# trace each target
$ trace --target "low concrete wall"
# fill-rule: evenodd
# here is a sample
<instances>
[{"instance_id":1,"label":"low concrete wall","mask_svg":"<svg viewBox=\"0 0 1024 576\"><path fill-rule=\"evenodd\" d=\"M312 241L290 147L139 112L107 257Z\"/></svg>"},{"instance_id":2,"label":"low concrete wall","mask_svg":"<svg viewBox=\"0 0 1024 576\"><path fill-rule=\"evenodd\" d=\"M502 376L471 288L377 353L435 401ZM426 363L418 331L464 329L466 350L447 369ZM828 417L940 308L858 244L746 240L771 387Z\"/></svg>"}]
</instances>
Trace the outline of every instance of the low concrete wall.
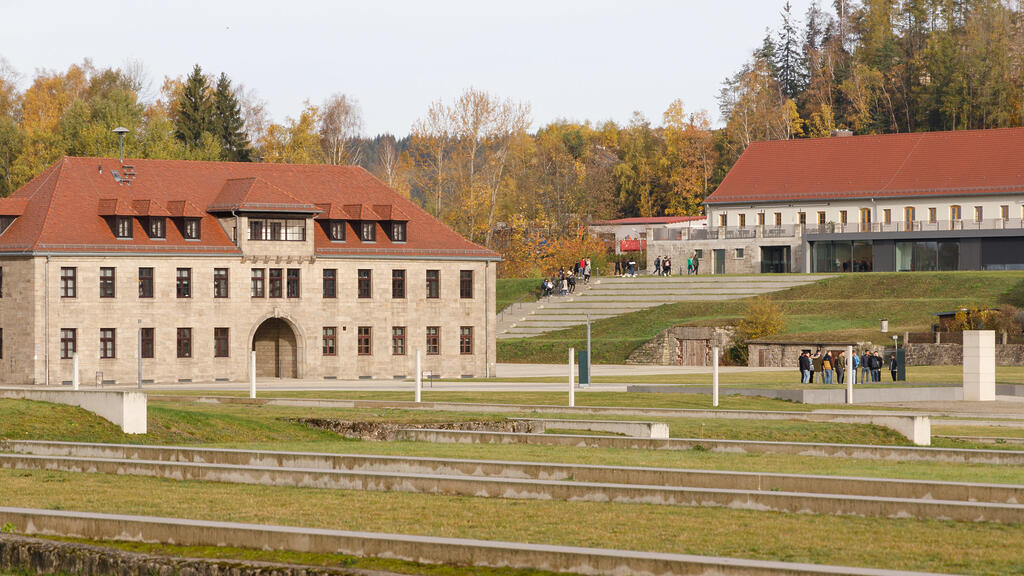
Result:
<instances>
[{"instance_id":1,"label":"low concrete wall","mask_svg":"<svg viewBox=\"0 0 1024 576\"><path fill-rule=\"evenodd\" d=\"M511 418L510 420L530 422L540 426L539 433L543 433L550 429L565 430L580 430L608 432L643 438L669 438L669 428L666 423L658 422L599 420L544 419Z\"/></svg>"},{"instance_id":2,"label":"low concrete wall","mask_svg":"<svg viewBox=\"0 0 1024 576\"><path fill-rule=\"evenodd\" d=\"M870 496L772 490L727 489L720 486L702 487L585 482L544 479L498 478L441 474L406 474L378 472L294 469L194 463L138 461L19 455L0 455L0 467L10 469L37 469L144 476L185 480L349 490L403 492L501 498L633 503L695 507L721 507L794 513L799 512L833 515L845 515L1013 523L1024 522L1024 505L1014 503L976 502Z\"/></svg>"},{"instance_id":3,"label":"low concrete wall","mask_svg":"<svg viewBox=\"0 0 1024 576\"><path fill-rule=\"evenodd\" d=\"M664 439L645 439L624 437L502 433L407 429L399 431L398 440L452 443L514 443L563 446L658 450L691 450L695 448L707 451L756 454L771 453L897 461L929 461L1024 466L1024 451L955 449L920 447L894 447L867 445L804 443L676 438Z\"/></svg>"},{"instance_id":4,"label":"low concrete wall","mask_svg":"<svg viewBox=\"0 0 1024 576\"><path fill-rule=\"evenodd\" d=\"M0 388L0 398L20 399L77 406L95 414L121 427L123 432L129 434L145 434L147 430L147 399L145 393L124 391L70 390L35 388Z\"/></svg>"},{"instance_id":5,"label":"low concrete wall","mask_svg":"<svg viewBox=\"0 0 1024 576\"><path fill-rule=\"evenodd\" d=\"M0 525L11 522L20 533L84 538L173 543L184 546L229 546L253 549L278 550L331 554L337 553L368 557L385 557L430 564L505 567L586 574L648 575L653 574L702 574L767 576L800 574L898 576L912 573L898 571L688 555L421 536L401 535L167 518L0 507Z\"/></svg>"}]
</instances>

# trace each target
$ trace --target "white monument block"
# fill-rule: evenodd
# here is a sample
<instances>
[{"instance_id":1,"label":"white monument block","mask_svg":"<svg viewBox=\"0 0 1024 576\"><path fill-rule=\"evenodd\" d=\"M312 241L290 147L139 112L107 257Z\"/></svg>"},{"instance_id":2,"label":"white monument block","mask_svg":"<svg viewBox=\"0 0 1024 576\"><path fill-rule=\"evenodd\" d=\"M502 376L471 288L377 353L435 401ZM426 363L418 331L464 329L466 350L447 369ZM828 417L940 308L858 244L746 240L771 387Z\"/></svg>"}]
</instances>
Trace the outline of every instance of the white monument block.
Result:
<instances>
[{"instance_id":1,"label":"white monument block","mask_svg":"<svg viewBox=\"0 0 1024 576\"><path fill-rule=\"evenodd\" d=\"M963 332L963 395L965 401L995 401L995 330L968 330Z\"/></svg>"}]
</instances>

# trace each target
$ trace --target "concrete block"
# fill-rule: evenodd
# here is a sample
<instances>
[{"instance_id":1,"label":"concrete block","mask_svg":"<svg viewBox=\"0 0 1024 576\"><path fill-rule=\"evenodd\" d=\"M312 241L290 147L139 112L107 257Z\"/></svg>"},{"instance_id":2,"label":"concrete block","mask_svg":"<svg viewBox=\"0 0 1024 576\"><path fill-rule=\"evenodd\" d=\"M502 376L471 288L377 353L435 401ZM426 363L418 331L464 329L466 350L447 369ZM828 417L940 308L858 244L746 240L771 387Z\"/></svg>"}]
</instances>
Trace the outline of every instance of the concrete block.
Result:
<instances>
[{"instance_id":1,"label":"concrete block","mask_svg":"<svg viewBox=\"0 0 1024 576\"><path fill-rule=\"evenodd\" d=\"M969 330L963 332L963 380L964 400L971 401L995 401L995 390L995 330Z\"/></svg>"},{"instance_id":2,"label":"concrete block","mask_svg":"<svg viewBox=\"0 0 1024 576\"><path fill-rule=\"evenodd\" d=\"M632 437L649 438L669 438L669 426L662 422L598 420L545 419L512 418L512 420L533 422L540 425L542 433L548 429L600 431L621 434Z\"/></svg>"},{"instance_id":3,"label":"concrete block","mask_svg":"<svg viewBox=\"0 0 1024 576\"><path fill-rule=\"evenodd\" d=\"M123 432L129 434L145 434L147 430L147 399L145 393L126 391L72 390L59 390L32 388L0 388L0 398L20 399L70 405L79 407L91 412L121 427Z\"/></svg>"}]
</instances>

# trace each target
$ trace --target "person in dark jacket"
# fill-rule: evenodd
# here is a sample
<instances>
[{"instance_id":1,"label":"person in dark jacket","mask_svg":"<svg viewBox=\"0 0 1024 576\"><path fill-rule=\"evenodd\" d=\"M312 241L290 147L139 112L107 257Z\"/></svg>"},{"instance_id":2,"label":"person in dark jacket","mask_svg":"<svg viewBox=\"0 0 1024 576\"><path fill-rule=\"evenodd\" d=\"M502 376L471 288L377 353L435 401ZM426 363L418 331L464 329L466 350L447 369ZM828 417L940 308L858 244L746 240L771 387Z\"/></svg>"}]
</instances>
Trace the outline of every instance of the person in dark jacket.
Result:
<instances>
[{"instance_id":1,"label":"person in dark jacket","mask_svg":"<svg viewBox=\"0 0 1024 576\"><path fill-rule=\"evenodd\" d=\"M891 373L892 381L895 382L897 381L898 371L898 361L895 354L892 354L890 358L889 368Z\"/></svg>"},{"instance_id":2,"label":"person in dark jacket","mask_svg":"<svg viewBox=\"0 0 1024 576\"><path fill-rule=\"evenodd\" d=\"M872 382L880 382L881 378L880 371L881 371L882 361L879 353L875 352L871 352L871 362Z\"/></svg>"},{"instance_id":3,"label":"person in dark jacket","mask_svg":"<svg viewBox=\"0 0 1024 576\"><path fill-rule=\"evenodd\" d=\"M811 363L808 352L802 352L799 358L799 368L801 375L801 383L809 383L811 372Z\"/></svg>"}]
</instances>

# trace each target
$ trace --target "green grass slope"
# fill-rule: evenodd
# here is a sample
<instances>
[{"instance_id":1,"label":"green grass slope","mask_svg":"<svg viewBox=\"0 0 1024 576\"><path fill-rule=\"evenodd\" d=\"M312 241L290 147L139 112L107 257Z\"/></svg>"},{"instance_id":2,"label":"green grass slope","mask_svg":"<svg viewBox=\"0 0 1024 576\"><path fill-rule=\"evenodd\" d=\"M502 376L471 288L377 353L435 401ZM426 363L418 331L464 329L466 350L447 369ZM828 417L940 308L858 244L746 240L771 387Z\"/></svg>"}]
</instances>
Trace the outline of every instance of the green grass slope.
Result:
<instances>
[{"instance_id":1,"label":"green grass slope","mask_svg":"<svg viewBox=\"0 0 1024 576\"><path fill-rule=\"evenodd\" d=\"M499 313L510 305L517 302L532 302L537 300L541 294L540 284L542 283L540 278L503 278L496 281L496 299L497 311Z\"/></svg>"},{"instance_id":2,"label":"green grass slope","mask_svg":"<svg viewBox=\"0 0 1024 576\"><path fill-rule=\"evenodd\" d=\"M780 340L864 341L887 342L891 336L878 332L879 320L887 317L892 333L928 330L933 322L935 313L952 310L964 305L992 307L1005 303L1024 306L1024 271L988 272L941 272L846 274L768 295L782 306L787 318L786 329L775 337ZM730 301L686 302L670 304L593 322L592 327L592 356L595 363L623 363L634 350L667 328L678 325L703 326L734 324L744 315L749 299ZM561 363L568 347L582 348L586 346L585 327L579 326L533 338L498 340L498 358L499 362L522 362Z\"/></svg>"}]
</instances>

